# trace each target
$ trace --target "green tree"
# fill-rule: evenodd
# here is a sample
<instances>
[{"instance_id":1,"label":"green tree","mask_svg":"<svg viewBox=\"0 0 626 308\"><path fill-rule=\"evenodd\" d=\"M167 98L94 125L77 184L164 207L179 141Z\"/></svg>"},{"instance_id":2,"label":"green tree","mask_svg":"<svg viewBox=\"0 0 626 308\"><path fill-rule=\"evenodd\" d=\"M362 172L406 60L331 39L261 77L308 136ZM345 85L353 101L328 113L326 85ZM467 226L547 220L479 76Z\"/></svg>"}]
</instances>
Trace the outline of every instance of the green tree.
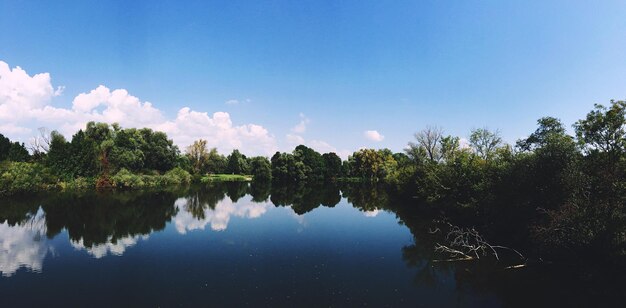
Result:
<instances>
[{"instance_id":1,"label":"green tree","mask_svg":"<svg viewBox=\"0 0 626 308\"><path fill-rule=\"evenodd\" d=\"M577 122L574 126L579 143L588 153L593 154L602 153L606 155L609 162L614 163L618 161L620 156L624 155L626 148L626 101L613 101L612 99L610 108L596 103L593 110L587 114L586 118Z\"/></svg>"},{"instance_id":2,"label":"green tree","mask_svg":"<svg viewBox=\"0 0 626 308\"><path fill-rule=\"evenodd\" d=\"M247 165L246 157L239 152L240 151L236 149L228 156L227 161L228 161L227 166L227 172L233 174L243 174L244 170L246 169Z\"/></svg>"},{"instance_id":3,"label":"green tree","mask_svg":"<svg viewBox=\"0 0 626 308\"><path fill-rule=\"evenodd\" d=\"M144 160L144 168L151 170L156 170L162 172L168 171L177 165L177 159L180 153L179 148L173 144L173 140L169 139L165 133L152 131L151 129L145 128L138 131L142 137L143 141L140 146L140 150L143 152Z\"/></svg>"},{"instance_id":4,"label":"green tree","mask_svg":"<svg viewBox=\"0 0 626 308\"><path fill-rule=\"evenodd\" d=\"M426 159L432 162L437 162L441 160L441 140L443 137L443 130L438 127L430 127L430 126L425 129L414 134L416 142L409 142L406 152L409 157L415 161L419 161Z\"/></svg>"},{"instance_id":5,"label":"green tree","mask_svg":"<svg viewBox=\"0 0 626 308\"><path fill-rule=\"evenodd\" d=\"M10 146L8 153L8 160L16 162L25 162L29 160L30 156L28 152L23 143L16 142L12 142Z\"/></svg>"},{"instance_id":6,"label":"green tree","mask_svg":"<svg viewBox=\"0 0 626 308\"><path fill-rule=\"evenodd\" d=\"M293 154L276 152L271 159L272 177L275 181L288 183L289 182L299 182L307 180L307 168L304 163L298 160Z\"/></svg>"},{"instance_id":7,"label":"green tree","mask_svg":"<svg viewBox=\"0 0 626 308\"><path fill-rule=\"evenodd\" d=\"M250 169L250 173L253 175L254 181L270 181L272 178L271 162L265 157L259 156L251 158Z\"/></svg>"},{"instance_id":8,"label":"green tree","mask_svg":"<svg viewBox=\"0 0 626 308\"><path fill-rule=\"evenodd\" d=\"M303 145L298 145L295 149L293 153L297 160L303 163L305 166L307 180L312 181L319 181L323 180L325 172L325 162L321 154L314 150L310 148Z\"/></svg>"},{"instance_id":9,"label":"green tree","mask_svg":"<svg viewBox=\"0 0 626 308\"><path fill-rule=\"evenodd\" d=\"M51 134L51 139L49 148L48 153L46 159L46 165L51 168L53 172L59 176L66 178L73 178L74 174L72 166L72 155L70 145L70 143L66 141L65 137L54 130Z\"/></svg>"},{"instance_id":10,"label":"green tree","mask_svg":"<svg viewBox=\"0 0 626 308\"><path fill-rule=\"evenodd\" d=\"M324 161L324 167L325 165L324 171L325 171L324 175L324 179L328 181L329 180L334 180L342 176L342 161L340 157L336 154L332 152L330 153L326 153L321 156Z\"/></svg>"},{"instance_id":11,"label":"green tree","mask_svg":"<svg viewBox=\"0 0 626 308\"><path fill-rule=\"evenodd\" d=\"M70 145L70 151L69 170L74 176L91 177L97 176L99 172L98 151L99 148L96 142L88 137L83 130L79 130L72 138Z\"/></svg>"},{"instance_id":12,"label":"green tree","mask_svg":"<svg viewBox=\"0 0 626 308\"><path fill-rule=\"evenodd\" d=\"M207 163L207 168L209 173L218 174L226 173L228 161L226 157L218 153L217 148L212 148L208 154Z\"/></svg>"},{"instance_id":13,"label":"green tree","mask_svg":"<svg viewBox=\"0 0 626 308\"><path fill-rule=\"evenodd\" d=\"M484 159L489 159L493 156L496 151L496 149L502 146L502 140L498 131L491 131L486 128L480 128L472 130L469 141L471 146L474 150L477 155Z\"/></svg>"},{"instance_id":14,"label":"green tree","mask_svg":"<svg viewBox=\"0 0 626 308\"><path fill-rule=\"evenodd\" d=\"M207 163L209 156L207 148L207 141L202 139L196 141L191 145L187 147L186 154L191 164L194 174L201 174L207 172Z\"/></svg>"},{"instance_id":15,"label":"green tree","mask_svg":"<svg viewBox=\"0 0 626 308\"><path fill-rule=\"evenodd\" d=\"M0 161L6 160L8 158L9 152L11 146L11 142L8 138L1 134L0 135Z\"/></svg>"}]
</instances>

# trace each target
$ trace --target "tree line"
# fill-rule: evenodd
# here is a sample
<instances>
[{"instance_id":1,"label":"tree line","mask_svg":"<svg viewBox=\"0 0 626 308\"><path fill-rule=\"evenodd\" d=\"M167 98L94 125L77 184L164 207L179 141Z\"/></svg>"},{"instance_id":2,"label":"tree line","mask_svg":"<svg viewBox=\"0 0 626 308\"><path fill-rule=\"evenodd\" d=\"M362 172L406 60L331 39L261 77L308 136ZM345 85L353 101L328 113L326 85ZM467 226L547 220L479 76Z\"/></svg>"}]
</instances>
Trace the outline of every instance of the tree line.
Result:
<instances>
[{"instance_id":1,"label":"tree line","mask_svg":"<svg viewBox=\"0 0 626 308\"><path fill-rule=\"evenodd\" d=\"M252 175L256 182L272 182L278 184L348 181L366 182L384 186L387 192L430 206L446 210L446 215L463 217L468 224L489 226L489 230L497 230L491 238L514 236L529 243L537 239L548 249L578 254L605 249L612 253L626 251L626 215L624 208L626 197L626 102L612 100L608 106L597 104L586 116L573 125L573 135L568 134L565 125L557 118L545 117L538 120L536 130L514 144L505 143L498 132L483 128L472 130L466 143L456 136L447 135L439 127L428 127L416 133L404 152L395 153L388 149L360 149L343 161L334 153L320 153L304 145L299 145L291 152L277 152L270 157L248 157L236 150L226 156L208 148L206 140L198 140L182 152L164 133L147 129L121 128L118 124L89 123L69 140L55 131L36 139L29 152L25 145L0 137L0 194L27 192L41 189L82 187L119 188L157 187L200 180L208 174L228 173Z\"/></svg>"}]
</instances>

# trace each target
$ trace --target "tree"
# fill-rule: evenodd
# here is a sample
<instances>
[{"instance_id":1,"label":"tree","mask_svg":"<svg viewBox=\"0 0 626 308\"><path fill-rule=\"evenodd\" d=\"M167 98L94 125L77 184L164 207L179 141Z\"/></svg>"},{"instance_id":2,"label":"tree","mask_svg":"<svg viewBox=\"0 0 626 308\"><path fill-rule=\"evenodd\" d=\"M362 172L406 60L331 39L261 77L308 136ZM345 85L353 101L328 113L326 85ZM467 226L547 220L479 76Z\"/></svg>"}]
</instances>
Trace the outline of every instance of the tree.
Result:
<instances>
[{"instance_id":1,"label":"tree","mask_svg":"<svg viewBox=\"0 0 626 308\"><path fill-rule=\"evenodd\" d=\"M140 148L144 156L144 168L151 170L156 170L162 172L168 171L176 166L178 157L180 152L179 148L173 143L173 140L169 139L165 133L151 130L152 129L144 128L138 131L142 137L143 143L141 143Z\"/></svg>"},{"instance_id":2,"label":"tree","mask_svg":"<svg viewBox=\"0 0 626 308\"><path fill-rule=\"evenodd\" d=\"M250 172L253 176L254 181L268 181L272 179L272 175L271 164L269 160L265 157L260 156L251 158L250 163Z\"/></svg>"},{"instance_id":3,"label":"tree","mask_svg":"<svg viewBox=\"0 0 626 308\"><path fill-rule=\"evenodd\" d=\"M441 154L441 158L445 161L449 162L455 159L460 150L460 137L447 136L442 138L440 142Z\"/></svg>"},{"instance_id":4,"label":"tree","mask_svg":"<svg viewBox=\"0 0 626 308\"><path fill-rule=\"evenodd\" d=\"M500 136L498 131L490 131L486 128L473 129L470 135L470 146L474 149L475 153L484 159L490 159L494 154L496 149L502 145L502 140Z\"/></svg>"},{"instance_id":5,"label":"tree","mask_svg":"<svg viewBox=\"0 0 626 308\"><path fill-rule=\"evenodd\" d=\"M33 156L39 157L43 156L48 153L52 139L52 136L48 129L44 127L40 127L38 130L39 134L31 139L29 147L30 151L32 152Z\"/></svg>"},{"instance_id":6,"label":"tree","mask_svg":"<svg viewBox=\"0 0 626 308\"><path fill-rule=\"evenodd\" d=\"M23 143L20 144L19 142L13 142L10 146L8 154L8 157L7 157L9 161L20 162L25 162L29 160L30 156Z\"/></svg>"},{"instance_id":7,"label":"tree","mask_svg":"<svg viewBox=\"0 0 626 308\"><path fill-rule=\"evenodd\" d=\"M408 148L406 151L411 158L416 161L421 160L424 156L432 162L438 162L441 158L441 146L440 142L443 136L443 132L442 128L429 126L425 129L414 134L416 142L409 142Z\"/></svg>"},{"instance_id":8,"label":"tree","mask_svg":"<svg viewBox=\"0 0 626 308\"><path fill-rule=\"evenodd\" d=\"M201 139L196 141L191 145L187 147L186 154L189 159L193 169L193 174L200 174L206 171L206 166L209 155L206 144L208 144L206 140Z\"/></svg>"},{"instance_id":9,"label":"tree","mask_svg":"<svg viewBox=\"0 0 626 308\"><path fill-rule=\"evenodd\" d=\"M106 123L102 123L88 122L85 131L86 137L94 142L98 151L98 158L102 172L102 179L108 179L110 171L109 156L111 150L114 146L115 131L119 130L119 125L115 124L113 126L114 130L111 130L110 126ZM107 184L103 182L105 186Z\"/></svg>"},{"instance_id":10,"label":"tree","mask_svg":"<svg viewBox=\"0 0 626 308\"><path fill-rule=\"evenodd\" d=\"M11 142L8 138L1 134L0 135L0 161L6 160L8 158L9 152L11 146Z\"/></svg>"},{"instance_id":11,"label":"tree","mask_svg":"<svg viewBox=\"0 0 626 308\"><path fill-rule=\"evenodd\" d=\"M245 165L247 164L246 157L239 152L240 151L236 149L228 156L227 161L228 161L227 166L227 172L233 174L242 174L245 169L247 169Z\"/></svg>"},{"instance_id":12,"label":"tree","mask_svg":"<svg viewBox=\"0 0 626 308\"><path fill-rule=\"evenodd\" d=\"M308 180L313 181L321 181L324 177L325 169L324 160L321 154L314 150L310 148L303 145L298 145L295 149L293 153L297 160L301 161L306 167L306 176Z\"/></svg>"},{"instance_id":13,"label":"tree","mask_svg":"<svg viewBox=\"0 0 626 308\"><path fill-rule=\"evenodd\" d=\"M87 136L83 130L79 130L72 138L70 145L70 159L68 165L70 166L69 171L75 176L92 177L98 175L99 171L98 153L99 147L95 141L87 137Z\"/></svg>"},{"instance_id":14,"label":"tree","mask_svg":"<svg viewBox=\"0 0 626 308\"><path fill-rule=\"evenodd\" d=\"M531 134L528 138L517 141L517 147L524 151L531 151L537 148L540 148L546 145L553 136L561 136L565 135L565 129L563 125L559 119L552 117L543 117L537 121L538 125L539 126L535 132Z\"/></svg>"},{"instance_id":15,"label":"tree","mask_svg":"<svg viewBox=\"0 0 626 308\"><path fill-rule=\"evenodd\" d=\"M329 153L326 153L321 156L324 161L325 171L324 175L324 179L328 181L329 180L335 180L342 175L342 159L333 152Z\"/></svg>"},{"instance_id":16,"label":"tree","mask_svg":"<svg viewBox=\"0 0 626 308\"><path fill-rule=\"evenodd\" d=\"M55 131L50 133L51 138L46 159L46 165L52 169L57 175L65 177L73 177L74 175L71 165L72 161L70 143L66 141L65 137L59 133Z\"/></svg>"},{"instance_id":17,"label":"tree","mask_svg":"<svg viewBox=\"0 0 626 308\"><path fill-rule=\"evenodd\" d=\"M299 182L307 180L307 175L308 173L307 168L303 162L298 160L293 154L276 152L271 158L272 176L273 180L280 182Z\"/></svg>"},{"instance_id":18,"label":"tree","mask_svg":"<svg viewBox=\"0 0 626 308\"><path fill-rule=\"evenodd\" d=\"M360 177L368 179L371 181L376 181L385 177L389 173L396 169L397 163L393 157L392 152L387 149L380 150L366 149L361 149L353 154L354 163L353 168L353 173Z\"/></svg>"},{"instance_id":19,"label":"tree","mask_svg":"<svg viewBox=\"0 0 626 308\"><path fill-rule=\"evenodd\" d=\"M581 146L590 153L606 153L610 163L615 163L621 155L625 152L626 146L626 101L617 101L611 100L611 105L609 108L599 104L594 105L595 109L588 113L585 119L577 121L574 126L578 140Z\"/></svg>"},{"instance_id":20,"label":"tree","mask_svg":"<svg viewBox=\"0 0 626 308\"><path fill-rule=\"evenodd\" d=\"M226 173L228 161L227 161L226 157L218 153L216 148L212 148L209 153L208 155L207 162L207 168L209 173L218 174L222 173Z\"/></svg>"}]
</instances>

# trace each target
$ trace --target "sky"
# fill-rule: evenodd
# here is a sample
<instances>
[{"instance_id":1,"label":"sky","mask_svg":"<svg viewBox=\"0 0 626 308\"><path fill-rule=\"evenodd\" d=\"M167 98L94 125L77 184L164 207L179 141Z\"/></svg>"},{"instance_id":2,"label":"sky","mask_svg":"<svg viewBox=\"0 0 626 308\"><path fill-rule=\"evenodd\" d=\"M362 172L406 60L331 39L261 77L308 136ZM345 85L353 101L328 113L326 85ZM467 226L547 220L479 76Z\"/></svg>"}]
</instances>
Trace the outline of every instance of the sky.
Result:
<instances>
[{"instance_id":1,"label":"sky","mask_svg":"<svg viewBox=\"0 0 626 308\"><path fill-rule=\"evenodd\" d=\"M593 108L593 104L626 97L626 1L217 1L26 1L0 0L0 134L25 142L37 134L37 127L55 129L69 137L89 121L119 122L123 127L148 127L166 132L182 149L200 137L225 154L236 148L249 155L271 155L275 150L290 151L300 142L322 152L335 151L343 157L360 148L388 148L400 152L413 138L414 133L428 126L441 126L445 133L466 138L472 129L485 127L498 131L509 144L535 131L538 118L549 115L559 118L569 127Z\"/></svg>"}]
</instances>

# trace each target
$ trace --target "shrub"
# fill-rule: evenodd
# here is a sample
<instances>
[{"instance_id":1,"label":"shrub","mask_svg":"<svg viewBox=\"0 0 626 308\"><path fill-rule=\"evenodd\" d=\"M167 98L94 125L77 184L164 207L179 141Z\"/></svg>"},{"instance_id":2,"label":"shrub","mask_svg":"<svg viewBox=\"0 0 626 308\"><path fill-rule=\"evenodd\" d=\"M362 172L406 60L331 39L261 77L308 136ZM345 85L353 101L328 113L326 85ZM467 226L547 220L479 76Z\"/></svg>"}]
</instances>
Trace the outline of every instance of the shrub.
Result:
<instances>
[{"instance_id":1,"label":"shrub","mask_svg":"<svg viewBox=\"0 0 626 308\"><path fill-rule=\"evenodd\" d=\"M36 191L50 187L54 182L51 176L47 174L45 168L37 163L15 162L11 162L4 167L0 175L0 195L6 195Z\"/></svg>"},{"instance_id":2,"label":"shrub","mask_svg":"<svg viewBox=\"0 0 626 308\"><path fill-rule=\"evenodd\" d=\"M162 184L189 184L191 181L191 177L190 173L186 171L179 167L177 167L165 173L164 177L165 183Z\"/></svg>"},{"instance_id":3,"label":"shrub","mask_svg":"<svg viewBox=\"0 0 626 308\"><path fill-rule=\"evenodd\" d=\"M122 188L136 188L145 186L143 179L142 181L142 176L136 175L124 168L121 168L115 175L111 176L110 180L113 187Z\"/></svg>"}]
</instances>

